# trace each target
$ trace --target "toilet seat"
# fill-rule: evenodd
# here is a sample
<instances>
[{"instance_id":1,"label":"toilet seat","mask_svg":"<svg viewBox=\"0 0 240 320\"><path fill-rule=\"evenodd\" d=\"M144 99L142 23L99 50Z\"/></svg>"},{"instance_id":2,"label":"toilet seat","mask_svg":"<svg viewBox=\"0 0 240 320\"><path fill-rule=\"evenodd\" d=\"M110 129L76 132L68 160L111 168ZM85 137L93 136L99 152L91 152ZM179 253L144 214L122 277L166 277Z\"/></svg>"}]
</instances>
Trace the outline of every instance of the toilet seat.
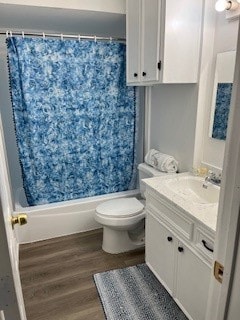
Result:
<instances>
[{"instance_id":1,"label":"toilet seat","mask_svg":"<svg viewBox=\"0 0 240 320\"><path fill-rule=\"evenodd\" d=\"M132 217L137 215L143 211L144 207L144 206L140 201L133 197L134 198L123 198L111 200L105 202L96 207L96 212L99 214L106 217L113 218L123 218Z\"/></svg>"}]
</instances>

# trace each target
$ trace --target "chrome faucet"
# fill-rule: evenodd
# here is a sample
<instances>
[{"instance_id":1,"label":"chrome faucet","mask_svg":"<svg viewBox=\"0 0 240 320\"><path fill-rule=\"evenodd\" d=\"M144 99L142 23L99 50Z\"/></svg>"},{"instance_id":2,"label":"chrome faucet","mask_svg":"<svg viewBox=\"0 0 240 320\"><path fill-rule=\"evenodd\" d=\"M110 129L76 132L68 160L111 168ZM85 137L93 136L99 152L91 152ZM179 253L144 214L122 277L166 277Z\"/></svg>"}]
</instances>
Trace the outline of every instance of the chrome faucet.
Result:
<instances>
[{"instance_id":1,"label":"chrome faucet","mask_svg":"<svg viewBox=\"0 0 240 320\"><path fill-rule=\"evenodd\" d=\"M218 174L218 175L210 170L209 169L208 174L205 178L205 183L203 185L204 188L207 188L207 182L209 182L215 185L220 186L221 182L221 174Z\"/></svg>"}]
</instances>

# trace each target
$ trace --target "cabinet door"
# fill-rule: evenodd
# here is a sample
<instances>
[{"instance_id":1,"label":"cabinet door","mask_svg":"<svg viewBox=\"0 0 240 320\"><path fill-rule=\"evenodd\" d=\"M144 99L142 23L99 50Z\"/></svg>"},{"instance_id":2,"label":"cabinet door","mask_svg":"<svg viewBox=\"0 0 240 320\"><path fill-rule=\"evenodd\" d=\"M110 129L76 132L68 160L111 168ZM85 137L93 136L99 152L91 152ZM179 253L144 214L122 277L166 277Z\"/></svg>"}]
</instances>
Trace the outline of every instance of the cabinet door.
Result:
<instances>
[{"instance_id":1,"label":"cabinet door","mask_svg":"<svg viewBox=\"0 0 240 320\"><path fill-rule=\"evenodd\" d=\"M211 272L211 268L195 255L191 250L184 246L179 243L178 248L182 248L181 252L178 251L178 260L176 282L176 299L179 303L191 317L192 319L197 320L204 320L206 311L208 294L209 285Z\"/></svg>"},{"instance_id":2,"label":"cabinet door","mask_svg":"<svg viewBox=\"0 0 240 320\"><path fill-rule=\"evenodd\" d=\"M139 82L141 77L140 74L140 56L141 52L140 39L141 26L140 28L141 18L141 0L127 0L126 6L127 16L126 14L127 36L127 82L130 83Z\"/></svg>"},{"instance_id":3,"label":"cabinet door","mask_svg":"<svg viewBox=\"0 0 240 320\"><path fill-rule=\"evenodd\" d=\"M164 58L163 56L164 65L163 78L161 79L163 83L194 83L198 81L198 71L200 55L201 28L202 18L202 11L203 1L201 0L193 1L195 0L185 0L181 1L177 0L172 0L170 1L165 1L165 35L163 40L164 52Z\"/></svg>"},{"instance_id":4,"label":"cabinet door","mask_svg":"<svg viewBox=\"0 0 240 320\"><path fill-rule=\"evenodd\" d=\"M158 68L158 63L160 59L160 22L161 0L142 0L142 54L141 73L142 81L147 82L154 82L159 81L159 74L160 72Z\"/></svg>"},{"instance_id":5,"label":"cabinet door","mask_svg":"<svg viewBox=\"0 0 240 320\"><path fill-rule=\"evenodd\" d=\"M161 282L171 294L173 289L174 269L174 239L169 231L160 223L158 219L153 216L149 213L147 213L146 226L146 263L150 266L157 276Z\"/></svg>"}]
</instances>

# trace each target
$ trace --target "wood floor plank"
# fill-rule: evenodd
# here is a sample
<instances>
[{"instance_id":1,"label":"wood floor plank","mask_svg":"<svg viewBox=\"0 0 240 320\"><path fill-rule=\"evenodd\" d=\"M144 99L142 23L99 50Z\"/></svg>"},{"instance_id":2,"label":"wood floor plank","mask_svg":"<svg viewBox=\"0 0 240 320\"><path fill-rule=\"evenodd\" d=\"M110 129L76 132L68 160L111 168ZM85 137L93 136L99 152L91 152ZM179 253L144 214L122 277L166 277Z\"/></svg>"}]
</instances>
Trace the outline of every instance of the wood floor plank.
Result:
<instances>
[{"instance_id":1,"label":"wood floor plank","mask_svg":"<svg viewBox=\"0 0 240 320\"><path fill-rule=\"evenodd\" d=\"M122 268L144 262L144 250L142 249L126 253L115 255L108 254L101 250L102 236L102 229L92 231L33 243L20 246L20 270L23 292L28 320L81 320L85 319L98 320L103 320L105 318L95 285L93 279L93 274L117 268Z\"/></svg>"},{"instance_id":2,"label":"wood floor plank","mask_svg":"<svg viewBox=\"0 0 240 320\"><path fill-rule=\"evenodd\" d=\"M88 240L80 234L77 234L69 236L37 242L32 244L34 246L32 247L28 244L23 246L21 250L21 257L24 261L29 259L33 260L35 256L38 259L40 259L43 253L44 256L63 252L67 250L78 250L84 252L89 251L90 249L94 250L101 247L101 241L102 237L101 233L97 233L95 230L91 232L91 236ZM27 246L27 249L24 248Z\"/></svg>"}]
</instances>

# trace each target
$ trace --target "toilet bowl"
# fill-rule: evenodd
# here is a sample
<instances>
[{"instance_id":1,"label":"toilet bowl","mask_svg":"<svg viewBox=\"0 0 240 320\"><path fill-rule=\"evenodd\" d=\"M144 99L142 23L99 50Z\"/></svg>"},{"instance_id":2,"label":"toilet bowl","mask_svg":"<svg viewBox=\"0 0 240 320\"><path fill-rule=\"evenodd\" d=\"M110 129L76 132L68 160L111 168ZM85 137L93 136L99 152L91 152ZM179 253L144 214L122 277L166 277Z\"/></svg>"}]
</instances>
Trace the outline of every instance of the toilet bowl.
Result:
<instances>
[{"instance_id":1,"label":"toilet bowl","mask_svg":"<svg viewBox=\"0 0 240 320\"><path fill-rule=\"evenodd\" d=\"M115 254L128 251L144 246L144 221L145 215L144 204L136 198L121 198L108 201L101 204L96 208L95 216L95 220L100 223L103 227L103 238L102 249L106 252Z\"/></svg>"},{"instance_id":2,"label":"toilet bowl","mask_svg":"<svg viewBox=\"0 0 240 320\"><path fill-rule=\"evenodd\" d=\"M121 198L107 201L97 206L95 213L95 220L103 226L103 238L102 249L106 252L114 254L130 251L144 246L145 238L144 226L145 220L145 186L141 179L164 175L167 173L160 172L144 163L138 165L140 186L140 191L142 199L140 200L134 197L130 198Z\"/></svg>"}]
</instances>

